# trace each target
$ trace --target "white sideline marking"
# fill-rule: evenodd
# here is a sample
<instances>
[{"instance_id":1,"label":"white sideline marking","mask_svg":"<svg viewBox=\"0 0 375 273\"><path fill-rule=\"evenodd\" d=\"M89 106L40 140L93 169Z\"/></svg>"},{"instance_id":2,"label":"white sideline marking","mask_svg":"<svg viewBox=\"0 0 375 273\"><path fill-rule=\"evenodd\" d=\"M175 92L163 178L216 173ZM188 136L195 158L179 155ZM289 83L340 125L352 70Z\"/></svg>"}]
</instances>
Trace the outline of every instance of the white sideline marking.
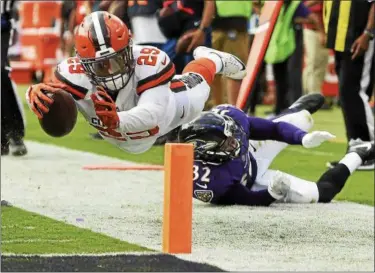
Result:
<instances>
[{"instance_id":1,"label":"white sideline marking","mask_svg":"<svg viewBox=\"0 0 375 273\"><path fill-rule=\"evenodd\" d=\"M175 256L186 260L208 263L228 271L369 271L373 270L374 254L374 207L347 202L336 202L328 204L276 204L269 207L254 207L236 206L224 207L207 205L194 200L193 219L193 253ZM71 224L152 249L161 250L163 204L163 172L144 171L140 172L117 172L97 171L93 173L80 169L83 165L107 163L135 164L111 158L32 142L26 142L29 152L27 156L20 158L9 156L1 157L1 197L15 206ZM362 183L352 179L349 183Z\"/></svg>"},{"instance_id":2,"label":"white sideline marking","mask_svg":"<svg viewBox=\"0 0 375 273\"><path fill-rule=\"evenodd\" d=\"M78 257L76 256L83 257L93 256L100 257L110 256L131 255L139 256L146 255L158 255L162 253L147 251L149 252L115 252L95 253L69 253L71 254L61 253L41 254L27 254L7 253L2 253L2 256L10 257L14 256L21 257Z\"/></svg>"}]
</instances>

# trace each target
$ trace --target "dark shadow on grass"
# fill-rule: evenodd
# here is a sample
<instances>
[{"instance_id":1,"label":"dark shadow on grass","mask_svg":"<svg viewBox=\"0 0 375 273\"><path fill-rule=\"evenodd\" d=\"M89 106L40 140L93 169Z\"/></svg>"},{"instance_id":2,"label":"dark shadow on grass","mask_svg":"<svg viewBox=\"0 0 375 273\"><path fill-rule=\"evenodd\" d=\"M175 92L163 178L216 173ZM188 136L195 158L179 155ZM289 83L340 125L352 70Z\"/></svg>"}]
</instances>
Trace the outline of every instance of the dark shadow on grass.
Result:
<instances>
[{"instance_id":1,"label":"dark shadow on grass","mask_svg":"<svg viewBox=\"0 0 375 273\"><path fill-rule=\"evenodd\" d=\"M91 256L54 256L50 257L40 256L18 256L14 255L10 256L3 255L1 259L1 271L4 272L145 272L149 271L158 272L169 272L173 271L178 272L221 272L225 271L217 267L206 264L187 261L183 260L171 255L163 254L141 255L125 255Z\"/></svg>"}]
</instances>

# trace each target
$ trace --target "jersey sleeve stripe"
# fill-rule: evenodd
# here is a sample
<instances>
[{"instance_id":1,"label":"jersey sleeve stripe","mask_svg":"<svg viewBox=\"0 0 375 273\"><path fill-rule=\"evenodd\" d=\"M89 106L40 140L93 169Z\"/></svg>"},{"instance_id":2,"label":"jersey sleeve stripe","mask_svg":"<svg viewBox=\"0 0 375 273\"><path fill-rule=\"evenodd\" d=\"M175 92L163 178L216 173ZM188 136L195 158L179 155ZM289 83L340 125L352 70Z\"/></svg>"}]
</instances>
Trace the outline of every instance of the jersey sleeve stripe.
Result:
<instances>
[{"instance_id":1,"label":"jersey sleeve stripe","mask_svg":"<svg viewBox=\"0 0 375 273\"><path fill-rule=\"evenodd\" d=\"M175 67L173 63L169 61L169 64L162 70L158 73L154 75L148 77L144 79L139 81L137 87L137 91L138 95L142 93L146 90L164 84L168 83L174 76L175 74Z\"/></svg>"},{"instance_id":2,"label":"jersey sleeve stripe","mask_svg":"<svg viewBox=\"0 0 375 273\"><path fill-rule=\"evenodd\" d=\"M171 91L176 93L187 90L186 85L185 87L185 83L180 80L172 80L170 86Z\"/></svg>"},{"instance_id":3,"label":"jersey sleeve stripe","mask_svg":"<svg viewBox=\"0 0 375 273\"><path fill-rule=\"evenodd\" d=\"M56 69L54 74L56 79L66 85L67 87L65 90L72 94L74 99L78 100L80 99L84 99L88 91L89 90L85 88L77 85L71 82L58 72Z\"/></svg>"}]
</instances>

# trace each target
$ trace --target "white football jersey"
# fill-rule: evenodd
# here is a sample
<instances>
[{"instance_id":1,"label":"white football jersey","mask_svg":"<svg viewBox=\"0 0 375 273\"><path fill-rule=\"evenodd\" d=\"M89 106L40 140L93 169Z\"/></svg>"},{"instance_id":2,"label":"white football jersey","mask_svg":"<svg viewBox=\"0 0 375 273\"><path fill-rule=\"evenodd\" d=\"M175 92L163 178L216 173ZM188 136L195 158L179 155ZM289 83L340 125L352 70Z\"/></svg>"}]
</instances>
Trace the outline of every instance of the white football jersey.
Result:
<instances>
[{"instance_id":1,"label":"white football jersey","mask_svg":"<svg viewBox=\"0 0 375 273\"><path fill-rule=\"evenodd\" d=\"M170 126L175 116L176 108L176 101L172 98L173 94L169 88L169 83L175 74L174 66L165 52L150 46L134 46L133 49L134 58L136 63L134 72L127 85L119 91L115 101L120 121L119 129L113 130L105 127L95 113L94 105L90 97L91 94L96 91L96 86L92 84L86 75L77 57L69 58L61 62L57 67L55 74L57 80L67 85L66 91L70 92L75 99L78 109L88 122L100 132L104 139L126 151L133 153L142 153L149 149L154 143L156 138L167 133L171 130Z\"/></svg>"}]
</instances>

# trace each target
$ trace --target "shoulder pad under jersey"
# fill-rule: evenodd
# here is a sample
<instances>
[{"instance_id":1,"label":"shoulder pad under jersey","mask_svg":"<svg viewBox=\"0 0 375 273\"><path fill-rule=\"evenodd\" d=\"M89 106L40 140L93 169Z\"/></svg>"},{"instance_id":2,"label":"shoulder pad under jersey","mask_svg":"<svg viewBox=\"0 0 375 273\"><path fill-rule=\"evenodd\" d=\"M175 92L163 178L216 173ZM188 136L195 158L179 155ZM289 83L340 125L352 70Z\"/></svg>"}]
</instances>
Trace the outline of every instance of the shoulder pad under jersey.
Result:
<instances>
[{"instance_id":1,"label":"shoulder pad under jersey","mask_svg":"<svg viewBox=\"0 0 375 273\"><path fill-rule=\"evenodd\" d=\"M173 63L165 52L155 47L149 46L134 46L133 51L136 64L135 67L135 75L137 79L137 94L139 95L145 91L151 88L156 87L160 85L167 84L174 77L175 73L175 68Z\"/></svg>"},{"instance_id":2,"label":"shoulder pad under jersey","mask_svg":"<svg viewBox=\"0 0 375 273\"><path fill-rule=\"evenodd\" d=\"M94 86L84 72L82 65L77 57L72 57L67 59L66 59L59 63L56 68L54 75L56 80L63 83L63 84L67 85L66 91L70 92L75 100L84 99L87 93L94 88Z\"/></svg>"}]
</instances>

